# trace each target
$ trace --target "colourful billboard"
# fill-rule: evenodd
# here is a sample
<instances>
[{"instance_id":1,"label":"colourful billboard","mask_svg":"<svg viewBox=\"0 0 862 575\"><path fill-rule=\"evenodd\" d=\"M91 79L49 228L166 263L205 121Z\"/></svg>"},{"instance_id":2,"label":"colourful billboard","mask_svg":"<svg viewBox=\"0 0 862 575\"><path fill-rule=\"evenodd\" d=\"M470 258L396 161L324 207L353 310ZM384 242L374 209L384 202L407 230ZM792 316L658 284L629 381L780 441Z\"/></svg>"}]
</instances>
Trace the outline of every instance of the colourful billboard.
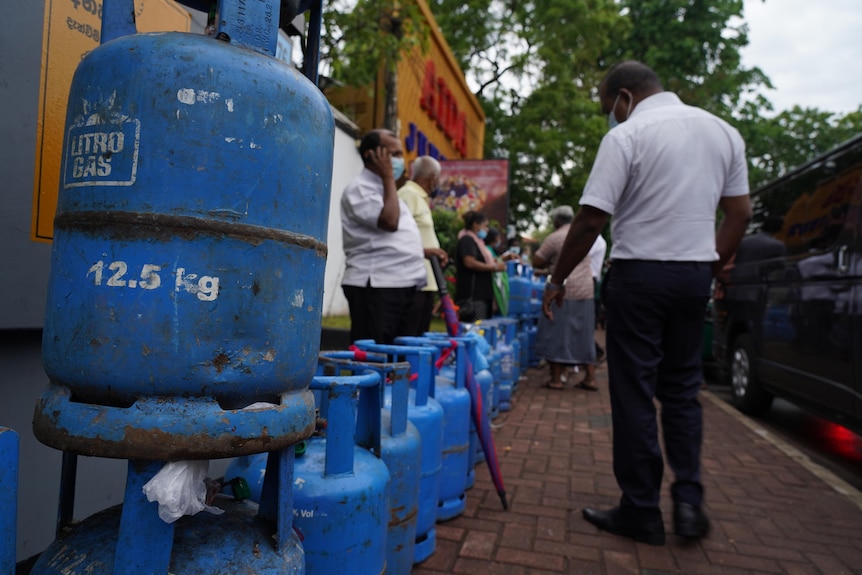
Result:
<instances>
[{"instance_id":1,"label":"colourful billboard","mask_svg":"<svg viewBox=\"0 0 862 575\"><path fill-rule=\"evenodd\" d=\"M452 210L460 216L469 211L479 211L491 220L497 220L504 231L508 223L508 191L509 173L508 160L454 160L441 162L442 170L438 187L431 196L432 208Z\"/></svg>"}]
</instances>

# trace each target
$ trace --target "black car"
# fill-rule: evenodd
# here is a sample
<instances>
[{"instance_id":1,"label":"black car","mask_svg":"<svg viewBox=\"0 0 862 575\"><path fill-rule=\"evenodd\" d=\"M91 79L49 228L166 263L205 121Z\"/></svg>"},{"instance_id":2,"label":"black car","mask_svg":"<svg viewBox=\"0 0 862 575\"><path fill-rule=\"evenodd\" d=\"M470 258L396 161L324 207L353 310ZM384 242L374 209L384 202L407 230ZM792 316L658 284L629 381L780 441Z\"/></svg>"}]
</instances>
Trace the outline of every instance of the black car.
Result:
<instances>
[{"instance_id":1,"label":"black car","mask_svg":"<svg viewBox=\"0 0 862 575\"><path fill-rule=\"evenodd\" d=\"M769 409L774 396L780 396L835 422L862 433L862 352L862 300L862 135L858 136L751 194L754 214L751 227L730 265L721 273L714 291L713 355L729 376L735 405L746 414L759 415Z\"/></svg>"}]
</instances>

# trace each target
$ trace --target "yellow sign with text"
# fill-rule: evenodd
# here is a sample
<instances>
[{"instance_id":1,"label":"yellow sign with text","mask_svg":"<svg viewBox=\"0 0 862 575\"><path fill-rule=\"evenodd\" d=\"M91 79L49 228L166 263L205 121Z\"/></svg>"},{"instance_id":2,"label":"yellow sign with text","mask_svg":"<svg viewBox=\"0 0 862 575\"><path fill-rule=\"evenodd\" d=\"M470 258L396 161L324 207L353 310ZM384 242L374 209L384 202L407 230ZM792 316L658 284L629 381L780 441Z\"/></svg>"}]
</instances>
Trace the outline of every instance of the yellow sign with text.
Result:
<instances>
[{"instance_id":1,"label":"yellow sign with text","mask_svg":"<svg viewBox=\"0 0 862 575\"><path fill-rule=\"evenodd\" d=\"M43 34L34 189L34 200L31 239L38 241L50 241L53 237L53 222L57 204L67 104L72 79L77 63L100 44L102 0L45 0L45 12ZM136 25L139 32L171 31L189 32L191 28L191 17L187 10L172 0L134 0Z\"/></svg>"}]
</instances>

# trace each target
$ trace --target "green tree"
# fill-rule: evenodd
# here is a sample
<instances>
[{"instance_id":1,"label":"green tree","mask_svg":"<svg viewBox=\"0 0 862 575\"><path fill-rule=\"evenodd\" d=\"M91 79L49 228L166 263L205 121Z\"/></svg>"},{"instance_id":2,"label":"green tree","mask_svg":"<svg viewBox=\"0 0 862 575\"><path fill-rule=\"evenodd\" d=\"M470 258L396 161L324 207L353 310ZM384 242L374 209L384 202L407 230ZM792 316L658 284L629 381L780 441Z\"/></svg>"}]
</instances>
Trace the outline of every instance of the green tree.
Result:
<instances>
[{"instance_id":1,"label":"green tree","mask_svg":"<svg viewBox=\"0 0 862 575\"><path fill-rule=\"evenodd\" d=\"M520 231L542 227L544 219L536 216L559 204L577 205L600 141L607 128L597 100L596 84L612 63L631 58L643 61L656 70L666 89L678 93L685 102L714 112L739 128L748 145L752 185L765 183L862 130L862 109L843 116L814 109L794 109L770 115L774 107L760 92L772 84L759 67L744 68L739 51L749 43L741 0L428 0L439 26L487 114L485 157L510 159L510 214ZM405 49L426 42L427 31L413 22L420 22L418 6L411 2L397 4L392 0L361 0L348 10L348 0L338 0L326 6L325 53L335 79L351 85L370 85L383 62L389 71Z\"/></svg>"},{"instance_id":2,"label":"green tree","mask_svg":"<svg viewBox=\"0 0 862 575\"><path fill-rule=\"evenodd\" d=\"M449 256L450 260L454 259L456 251L457 241L457 234L463 227L463 223L456 213L449 210L437 208L432 210L432 217L434 224L434 228L442 249L446 251Z\"/></svg>"},{"instance_id":3,"label":"green tree","mask_svg":"<svg viewBox=\"0 0 862 575\"><path fill-rule=\"evenodd\" d=\"M862 131L862 105L857 111L844 115L814 109L795 106L790 110L786 110L772 117L763 117L756 114L756 110L744 109L745 116L740 128L746 141L750 167L750 181L753 189L783 175L793 168L801 165Z\"/></svg>"},{"instance_id":4,"label":"green tree","mask_svg":"<svg viewBox=\"0 0 862 575\"><path fill-rule=\"evenodd\" d=\"M374 86L379 74L383 74L385 104L384 127L395 130L397 121L397 65L403 55L417 46L427 46L428 30L418 5L414 2L401 3L394 0L338 0L325 4L322 26L321 61L335 82L350 86Z\"/></svg>"},{"instance_id":5,"label":"green tree","mask_svg":"<svg viewBox=\"0 0 862 575\"><path fill-rule=\"evenodd\" d=\"M706 109L730 121L746 100L744 96L753 93L763 87L771 87L769 80L759 68L744 68L741 63L740 49L748 45L748 29L743 19L743 0L622 0L621 5L631 25L615 51L608 54L608 63L630 58L646 62L662 80L665 89L677 93L684 102ZM772 109L766 100L754 100L755 109Z\"/></svg>"},{"instance_id":6,"label":"green tree","mask_svg":"<svg viewBox=\"0 0 862 575\"><path fill-rule=\"evenodd\" d=\"M535 213L561 203L576 204L603 129L599 106L593 97L599 71L595 63L609 46L610 39L624 32L627 24L612 0L534 0L529 2L474 0L465 4L452 0L434 0L435 16L483 105L486 115L485 157L510 159L510 215L520 230L536 226Z\"/></svg>"},{"instance_id":7,"label":"green tree","mask_svg":"<svg viewBox=\"0 0 862 575\"><path fill-rule=\"evenodd\" d=\"M599 143L607 127L596 98L596 84L612 63L630 58L644 61L657 71L667 89L678 93L684 101L710 110L730 120L744 106L753 113L769 107L768 101L746 97L762 87L769 87L769 80L758 68L742 68L739 50L748 43L747 29L742 18L743 0L621 0L617 1L533 0L528 2L472 0L468 7L452 0L435 0L435 15L483 103L488 119L486 134L486 157L506 157L511 162L510 213L521 230L542 225L534 216L560 204L577 205Z\"/></svg>"},{"instance_id":8,"label":"green tree","mask_svg":"<svg viewBox=\"0 0 862 575\"><path fill-rule=\"evenodd\" d=\"M442 248L446 251L449 257L449 263L443 271L445 276L448 278L454 277L456 266L455 262L457 247L458 233L463 227L463 222L456 212L440 208L432 209L432 217L434 224L435 231ZM454 282L447 280L447 288L450 294L455 294Z\"/></svg>"}]
</instances>

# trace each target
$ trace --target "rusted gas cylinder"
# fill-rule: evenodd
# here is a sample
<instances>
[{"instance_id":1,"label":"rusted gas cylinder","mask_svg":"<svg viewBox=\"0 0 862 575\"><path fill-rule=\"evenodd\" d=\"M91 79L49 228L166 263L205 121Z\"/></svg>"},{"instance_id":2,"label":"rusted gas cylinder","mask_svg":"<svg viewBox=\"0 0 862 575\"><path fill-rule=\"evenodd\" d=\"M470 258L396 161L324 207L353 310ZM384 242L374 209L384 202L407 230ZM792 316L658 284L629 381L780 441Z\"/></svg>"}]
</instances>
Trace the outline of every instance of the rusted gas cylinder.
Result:
<instances>
[{"instance_id":1,"label":"rusted gas cylinder","mask_svg":"<svg viewBox=\"0 0 862 575\"><path fill-rule=\"evenodd\" d=\"M224 2L233 11L220 18L232 41L184 33L128 34L104 43L80 61L70 91L43 341L43 363L52 384L37 406L34 428L39 440L53 447L98 456L153 459L206 458L270 451L296 442L313 430L313 399L308 389L318 354L334 134L332 111L318 88L293 67L272 57L279 9L275 1ZM241 409L261 401L277 407L273 417L244 417ZM113 429L90 425L107 416Z\"/></svg>"}]
</instances>

